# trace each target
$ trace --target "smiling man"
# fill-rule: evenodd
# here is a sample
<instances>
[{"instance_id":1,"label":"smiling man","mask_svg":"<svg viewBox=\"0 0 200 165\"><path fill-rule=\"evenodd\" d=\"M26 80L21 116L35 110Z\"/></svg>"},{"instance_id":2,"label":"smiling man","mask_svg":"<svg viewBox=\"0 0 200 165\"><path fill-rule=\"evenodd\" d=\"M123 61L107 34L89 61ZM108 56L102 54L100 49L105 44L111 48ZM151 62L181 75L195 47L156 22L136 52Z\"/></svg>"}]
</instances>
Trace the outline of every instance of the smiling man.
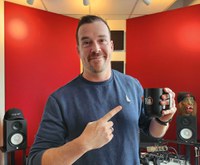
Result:
<instances>
[{"instance_id":1,"label":"smiling man","mask_svg":"<svg viewBox=\"0 0 200 165\"><path fill-rule=\"evenodd\" d=\"M140 165L139 152L139 131L140 129L147 134L157 137L163 137L169 126L169 122L176 111L175 102L175 94L168 88L164 89L167 94L162 96L161 104L168 105L168 92L173 96L173 105L171 109L164 111L159 123L154 119L150 119L144 112L142 105L143 88L137 79L119 72L111 69L111 56L114 48L114 44L111 38L110 30L107 24L102 18L93 15L83 16L78 25L76 34L77 44L77 50L83 65L83 72L70 82L53 93L48 99L39 129L29 155L28 162L29 165L121 165Z\"/></svg>"},{"instance_id":2,"label":"smiling man","mask_svg":"<svg viewBox=\"0 0 200 165\"><path fill-rule=\"evenodd\" d=\"M83 77L90 80L91 79L94 81L102 81L109 79L109 78L111 74L111 62L110 64L111 59L111 55L113 51L113 43L111 40L110 31L108 28L107 24L101 21L96 21L90 24L84 24L80 27L78 28L77 35L77 48L84 68Z\"/></svg>"}]
</instances>

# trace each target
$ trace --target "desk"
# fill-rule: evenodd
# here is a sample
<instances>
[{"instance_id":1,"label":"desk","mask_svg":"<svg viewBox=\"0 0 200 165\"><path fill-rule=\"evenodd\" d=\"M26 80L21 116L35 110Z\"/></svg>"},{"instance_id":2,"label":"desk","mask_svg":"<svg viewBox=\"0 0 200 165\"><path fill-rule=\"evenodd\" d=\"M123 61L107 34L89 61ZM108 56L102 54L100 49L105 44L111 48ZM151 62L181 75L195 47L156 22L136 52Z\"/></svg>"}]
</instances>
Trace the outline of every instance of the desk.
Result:
<instances>
[{"instance_id":1,"label":"desk","mask_svg":"<svg viewBox=\"0 0 200 165\"><path fill-rule=\"evenodd\" d=\"M183 154L181 154L181 146L184 146L186 150L186 152L184 156L185 157L185 161L190 164L191 164L191 149L194 148L194 165L200 165L200 141L198 141L195 143L186 143L175 140L159 139L158 141L158 138L156 142L155 140L150 143L151 142L144 143L146 142L141 142L140 145L140 151L146 150L148 146L160 146L167 145L169 149L170 147L169 143L173 143L177 145L177 149L176 154L181 156L182 155L183 157ZM147 155L152 155L151 153ZM148 153L147 150L146 152ZM173 148L172 146L171 148ZM193 160L192 161L193 163Z\"/></svg>"},{"instance_id":2,"label":"desk","mask_svg":"<svg viewBox=\"0 0 200 165\"><path fill-rule=\"evenodd\" d=\"M178 152L179 155L181 152L181 146L184 145L186 149L186 155L185 153L186 161L192 162L191 161L191 147L195 148L194 149L194 156L195 160L193 161L195 161L195 165L199 165L200 163L200 143L199 139L196 143L187 143L181 142L174 140L163 140L163 142L168 143L173 143L177 144Z\"/></svg>"}]
</instances>

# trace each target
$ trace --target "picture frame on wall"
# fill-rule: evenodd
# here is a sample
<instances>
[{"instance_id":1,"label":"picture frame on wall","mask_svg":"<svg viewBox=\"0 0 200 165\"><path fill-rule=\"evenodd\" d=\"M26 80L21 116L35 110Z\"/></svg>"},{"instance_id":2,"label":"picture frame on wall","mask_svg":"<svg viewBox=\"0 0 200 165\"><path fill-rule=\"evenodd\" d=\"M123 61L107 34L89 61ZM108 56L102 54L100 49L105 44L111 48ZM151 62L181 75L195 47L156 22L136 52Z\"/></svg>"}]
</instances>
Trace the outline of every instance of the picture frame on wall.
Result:
<instances>
[{"instance_id":1,"label":"picture frame on wall","mask_svg":"<svg viewBox=\"0 0 200 165\"><path fill-rule=\"evenodd\" d=\"M113 40L114 44L114 51L120 51L124 50L124 31L122 30L111 30L111 40Z\"/></svg>"},{"instance_id":2,"label":"picture frame on wall","mask_svg":"<svg viewBox=\"0 0 200 165\"><path fill-rule=\"evenodd\" d=\"M125 73L124 65L124 61L111 61L111 65L112 69L116 70L122 73Z\"/></svg>"}]
</instances>

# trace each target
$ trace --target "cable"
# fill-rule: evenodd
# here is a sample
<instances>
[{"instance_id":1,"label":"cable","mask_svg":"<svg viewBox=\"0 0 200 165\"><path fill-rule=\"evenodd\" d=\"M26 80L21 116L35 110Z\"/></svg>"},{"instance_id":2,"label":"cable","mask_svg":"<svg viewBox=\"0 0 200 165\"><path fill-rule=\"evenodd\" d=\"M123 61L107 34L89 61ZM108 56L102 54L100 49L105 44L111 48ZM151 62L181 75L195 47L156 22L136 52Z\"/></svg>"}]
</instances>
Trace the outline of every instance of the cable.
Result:
<instances>
[{"instance_id":1,"label":"cable","mask_svg":"<svg viewBox=\"0 0 200 165\"><path fill-rule=\"evenodd\" d=\"M176 156L178 160L178 163L181 165L181 163L177 150L173 147L168 147L168 148L173 150L174 151Z\"/></svg>"}]
</instances>

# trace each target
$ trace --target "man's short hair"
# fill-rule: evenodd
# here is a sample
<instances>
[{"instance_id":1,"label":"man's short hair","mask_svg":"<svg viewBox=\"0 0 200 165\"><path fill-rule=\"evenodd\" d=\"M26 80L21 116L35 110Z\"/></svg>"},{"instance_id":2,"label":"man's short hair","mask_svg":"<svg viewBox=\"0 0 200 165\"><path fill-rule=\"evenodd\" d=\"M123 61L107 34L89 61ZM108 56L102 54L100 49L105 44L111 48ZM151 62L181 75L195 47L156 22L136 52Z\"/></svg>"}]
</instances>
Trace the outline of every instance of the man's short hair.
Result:
<instances>
[{"instance_id":1,"label":"man's short hair","mask_svg":"<svg viewBox=\"0 0 200 165\"><path fill-rule=\"evenodd\" d=\"M87 16L83 16L80 20L77 27L76 32L76 38L77 46L79 44L78 39L78 31L81 26L85 24L91 23L99 21L103 22L107 27L109 31L111 37L110 28L107 23L104 19L98 16L94 15L85 15Z\"/></svg>"}]
</instances>

